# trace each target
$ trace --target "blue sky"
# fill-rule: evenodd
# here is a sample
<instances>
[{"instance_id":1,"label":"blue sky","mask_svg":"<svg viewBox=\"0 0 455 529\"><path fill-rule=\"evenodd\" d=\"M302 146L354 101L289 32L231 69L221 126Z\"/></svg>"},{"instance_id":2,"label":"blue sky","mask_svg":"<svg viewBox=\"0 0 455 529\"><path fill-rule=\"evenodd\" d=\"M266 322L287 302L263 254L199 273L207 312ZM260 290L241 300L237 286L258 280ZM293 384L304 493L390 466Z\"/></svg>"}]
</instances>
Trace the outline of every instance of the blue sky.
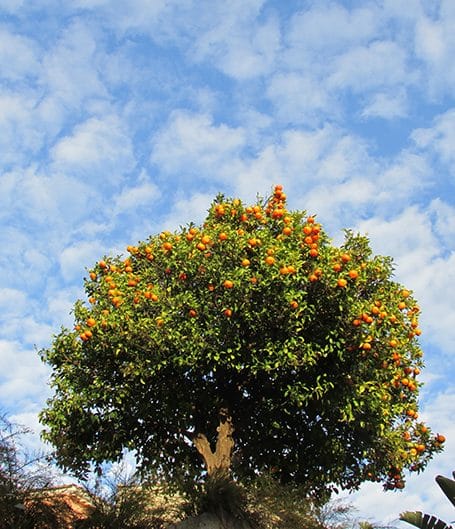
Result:
<instances>
[{"instance_id":1,"label":"blue sky","mask_svg":"<svg viewBox=\"0 0 455 529\"><path fill-rule=\"evenodd\" d=\"M61 325L72 325L69 312L75 299L82 296L84 270L105 254L116 254L152 233L202 219L213 197L219 192L249 200L268 193L274 183L283 183L291 206L315 213L336 242L341 239L343 227L369 234L375 252L394 256L397 279L413 290L422 308L422 345L427 355L421 414L434 429L447 435L446 451L436 457L424 474L411 478L404 493L383 493L379 486L367 485L351 498L361 515L388 521L405 509L421 508L450 519L454 513L432 479L439 473L447 475L454 469L455 437L455 309L455 31L455 4L454 0L298 1L235 0L225 1L161 0L0 0L0 407L14 419L38 429L36 415L49 393L47 368L39 362L35 349L47 346Z\"/></svg>"}]
</instances>

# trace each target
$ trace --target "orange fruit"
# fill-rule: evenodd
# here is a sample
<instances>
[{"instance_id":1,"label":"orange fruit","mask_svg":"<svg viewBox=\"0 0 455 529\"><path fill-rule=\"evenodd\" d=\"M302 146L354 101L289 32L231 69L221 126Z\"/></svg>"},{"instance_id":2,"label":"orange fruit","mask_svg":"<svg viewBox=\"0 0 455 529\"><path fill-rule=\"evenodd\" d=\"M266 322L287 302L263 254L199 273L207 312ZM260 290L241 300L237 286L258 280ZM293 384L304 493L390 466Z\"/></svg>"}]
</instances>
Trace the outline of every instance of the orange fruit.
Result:
<instances>
[{"instance_id":1,"label":"orange fruit","mask_svg":"<svg viewBox=\"0 0 455 529\"><path fill-rule=\"evenodd\" d=\"M309 255L312 257L317 257L319 254L318 250L314 248L311 248L309 252Z\"/></svg>"},{"instance_id":2,"label":"orange fruit","mask_svg":"<svg viewBox=\"0 0 455 529\"><path fill-rule=\"evenodd\" d=\"M222 241L227 240L228 236L225 232L221 232L218 237L220 241Z\"/></svg>"},{"instance_id":3,"label":"orange fruit","mask_svg":"<svg viewBox=\"0 0 455 529\"><path fill-rule=\"evenodd\" d=\"M444 443L446 440L445 436L441 434L437 434L436 439L437 442L440 443Z\"/></svg>"},{"instance_id":4,"label":"orange fruit","mask_svg":"<svg viewBox=\"0 0 455 529\"><path fill-rule=\"evenodd\" d=\"M251 263L250 260L245 258L241 261L241 265L244 267L246 267L250 266Z\"/></svg>"},{"instance_id":5,"label":"orange fruit","mask_svg":"<svg viewBox=\"0 0 455 529\"><path fill-rule=\"evenodd\" d=\"M232 315L232 310L229 308L228 308L224 310L223 313L226 317L231 317Z\"/></svg>"},{"instance_id":6,"label":"orange fruit","mask_svg":"<svg viewBox=\"0 0 455 529\"><path fill-rule=\"evenodd\" d=\"M350 270L348 273L349 277L352 279L356 279L358 276L359 275L357 271L355 270Z\"/></svg>"},{"instance_id":7,"label":"orange fruit","mask_svg":"<svg viewBox=\"0 0 455 529\"><path fill-rule=\"evenodd\" d=\"M223 284L224 288L229 289L233 288L234 285L232 281L227 279L226 279Z\"/></svg>"},{"instance_id":8,"label":"orange fruit","mask_svg":"<svg viewBox=\"0 0 455 529\"><path fill-rule=\"evenodd\" d=\"M313 231L313 227L311 226L305 225L303 228L303 232L307 235L311 235Z\"/></svg>"},{"instance_id":9,"label":"orange fruit","mask_svg":"<svg viewBox=\"0 0 455 529\"><path fill-rule=\"evenodd\" d=\"M335 272L340 272L342 268L342 265L339 263L335 263L332 268Z\"/></svg>"},{"instance_id":10,"label":"orange fruit","mask_svg":"<svg viewBox=\"0 0 455 529\"><path fill-rule=\"evenodd\" d=\"M100 268L105 269L107 268L107 265L105 261L104 260L100 260L102 261L99 261L99 264Z\"/></svg>"},{"instance_id":11,"label":"orange fruit","mask_svg":"<svg viewBox=\"0 0 455 529\"><path fill-rule=\"evenodd\" d=\"M341 259L343 263L346 263L350 261L351 259L350 255L346 253L345 253L341 255Z\"/></svg>"},{"instance_id":12,"label":"orange fruit","mask_svg":"<svg viewBox=\"0 0 455 529\"><path fill-rule=\"evenodd\" d=\"M296 300L292 300L290 303L291 308L296 309L297 309L299 305L297 301Z\"/></svg>"},{"instance_id":13,"label":"orange fruit","mask_svg":"<svg viewBox=\"0 0 455 529\"><path fill-rule=\"evenodd\" d=\"M293 229L288 226L287 226L283 228L282 233L287 236L291 235L292 231L292 230Z\"/></svg>"},{"instance_id":14,"label":"orange fruit","mask_svg":"<svg viewBox=\"0 0 455 529\"><path fill-rule=\"evenodd\" d=\"M191 309L188 311L188 315L192 318L195 318L197 316L197 312L193 309Z\"/></svg>"},{"instance_id":15,"label":"orange fruit","mask_svg":"<svg viewBox=\"0 0 455 529\"><path fill-rule=\"evenodd\" d=\"M273 210L272 214L272 218L277 219L283 217L284 213L284 210L281 208L277 208Z\"/></svg>"},{"instance_id":16,"label":"orange fruit","mask_svg":"<svg viewBox=\"0 0 455 529\"><path fill-rule=\"evenodd\" d=\"M342 288L346 287L347 283L347 281L343 278L339 278L337 282L337 286Z\"/></svg>"},{"instance_id":17,"label":"orange fruit","mask_svg":"<svg viewBox=\"0 0 455 529\"><path fill-rule=\"evenodd\" d=\"M97 274L94 272L90 272L90 279L94 281L97 279Z\"/></svg>"},{"instance_id":18,"label":"orange fruit","mask_svg":"<svg viewBox=\"0 0 455 529\"><path fill-rule=\"evenodd\" d=\"M96 321L93 317L89 317L86 321L86 322L89 327L94 327L96 325Z\"/></svg>"},{"instance_id":19,"label":"orange fruit","mask_svg":"<svg viewBox=\"0 0 455 529\"><path fill-rule=\"evenodd\" d=\"M165 251L169 251L172 250L172 244L169 242L164 242L162 246L162 247Z\"/></svg>"},{"instance_id":20,"label":"orange fruit","mask_svg":"<svg viewBox=\"0 0 455 529\"><path fill-rule=\"evenodd\" d=\"M203 251L207 248L206 247L204 243L200 242L196 245L196 246L198 250Z\"/></svg>"},{"instance_id":21,"label":"orange fruit","mask_svg":"<svg viewBox=\"0 0 455 529\"><path fill-rule=\"evenodd\" d=\"M313 224L315 221L314 217L310 216L306 219L306 222L309 224Z\"/></svg>"},{"instance_id":22,"label":"orange fruit","mask_svg":"<svg viewBox=\"0 0 455 529\"><path fill-rule=\"evenodd\" d=\"M275 262L275 258L273 256L269 255L265 258L266 265L267 263L270 266L274 264Z\"/></svg>"}]
</instances>

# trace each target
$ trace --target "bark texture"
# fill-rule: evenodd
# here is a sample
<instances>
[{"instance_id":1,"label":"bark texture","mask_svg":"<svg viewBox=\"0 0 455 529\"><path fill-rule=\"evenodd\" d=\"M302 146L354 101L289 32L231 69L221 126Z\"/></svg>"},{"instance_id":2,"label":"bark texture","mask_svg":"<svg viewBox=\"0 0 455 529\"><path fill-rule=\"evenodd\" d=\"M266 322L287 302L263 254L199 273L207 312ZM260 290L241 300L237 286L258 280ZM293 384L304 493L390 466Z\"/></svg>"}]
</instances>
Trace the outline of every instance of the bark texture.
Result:
<instances>
[{"instance_id":1,"label":"bark texture","mask_svg":"<svg viewBox=\"0 0 455 529\"><path fill-rule=\"evenodd\" d=\"M234 429L232 419L227 410L221 410L219 416L220 421L217 430L218 434L216 444L215 451L213 451L207 437L202 433L197 433L193 439L194 445L203 459L209 476L220 475L229 475L230 471L234 441L232 436Z\"/></svg>"}]
</instances>

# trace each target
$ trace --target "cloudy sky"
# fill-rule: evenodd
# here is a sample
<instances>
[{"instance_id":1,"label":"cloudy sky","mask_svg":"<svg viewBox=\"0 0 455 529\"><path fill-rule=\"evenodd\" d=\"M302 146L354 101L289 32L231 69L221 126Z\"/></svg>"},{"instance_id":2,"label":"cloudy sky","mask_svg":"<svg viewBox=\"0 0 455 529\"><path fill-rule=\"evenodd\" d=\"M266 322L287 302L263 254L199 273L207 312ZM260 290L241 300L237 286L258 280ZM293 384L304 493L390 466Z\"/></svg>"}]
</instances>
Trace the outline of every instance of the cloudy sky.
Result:
<instances>
[{"instance_id":1,"label":"cloudy sky","mask_svg":"<svg viewBox=\"0 0 455 529\"><path fill-rule=\"evenodd\" d=\"M38 428L36 416L48 394L48 369L40 363L36 350L47 345L61 325L72 325L69 312L75 299L82 296L84 270L105 254L116 254L152 233L202 219L213 197L219 192L249 200L268 193L275 182L284 184L290 207L315 213L336 242L345 227L369 234L375 252L394 256L397 279L413 290L422 308L422 346L426 353L421 415L447 438L446 449L423 474L411 478L404 493L383 493L379 485L368 485L351 498L362 516L388 521L405 509L423 508L449 520L454 518L452 507L432 480L437 473L448 475L455 467L455 354L455 2L451 0L127 0L0 0L0 408L18 421Z\"/></svg>"}]
</instances>

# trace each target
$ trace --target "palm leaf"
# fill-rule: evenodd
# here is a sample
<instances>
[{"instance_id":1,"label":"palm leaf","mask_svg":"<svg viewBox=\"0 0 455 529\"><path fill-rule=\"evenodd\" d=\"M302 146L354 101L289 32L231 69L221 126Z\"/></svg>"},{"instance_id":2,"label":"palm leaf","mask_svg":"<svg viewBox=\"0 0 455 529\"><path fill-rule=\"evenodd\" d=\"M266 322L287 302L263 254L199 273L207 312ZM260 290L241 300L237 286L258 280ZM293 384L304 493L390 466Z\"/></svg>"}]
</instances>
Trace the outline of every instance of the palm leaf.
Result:
<instances>
[{"instance_id":1,"label":"palm leaf","mask_svg":"<svg viewBox=\"0 0 455 529\"><path fill-rule=\"evenodd\" d=\"M449 478L439 475L435 478L438 484L452 504L455 506L455 481ZM454 476L455 478L455 471Z\"/></svg>"},{"instance_id":2,"label":"palm leaf","mask_svg":"<svg viewBox=\"0 0 455 529\"><path fill-rule=\"evenodd\" d=\"M452 526L434 516L417 511L412 512L408 511L407 512L401 513L399 519L407 522L421 529L453 529Z\"/></svg>"}]
</instances>

